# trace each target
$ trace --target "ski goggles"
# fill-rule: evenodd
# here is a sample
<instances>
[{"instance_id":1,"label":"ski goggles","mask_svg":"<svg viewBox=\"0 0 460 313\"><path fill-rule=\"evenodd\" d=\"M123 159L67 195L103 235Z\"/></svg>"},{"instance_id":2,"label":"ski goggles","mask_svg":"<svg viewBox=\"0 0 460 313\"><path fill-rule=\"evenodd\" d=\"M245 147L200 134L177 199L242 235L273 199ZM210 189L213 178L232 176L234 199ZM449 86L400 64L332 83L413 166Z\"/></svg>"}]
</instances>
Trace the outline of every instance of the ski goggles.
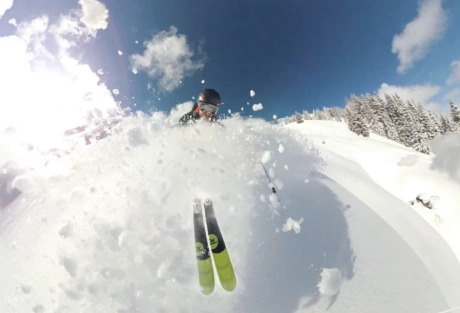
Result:
<instances>
[{"instance_id":1,"label":"ski goggles","mask_svg":"<svg viewBox=\"0 0 460 313\"><path fill-rule=\"evenodd\" d=\"M211 104L200 102L199 105L200 110L206 112L216 114L218 112L219 108L218 106Z\"/></svg>"}]
</instances>

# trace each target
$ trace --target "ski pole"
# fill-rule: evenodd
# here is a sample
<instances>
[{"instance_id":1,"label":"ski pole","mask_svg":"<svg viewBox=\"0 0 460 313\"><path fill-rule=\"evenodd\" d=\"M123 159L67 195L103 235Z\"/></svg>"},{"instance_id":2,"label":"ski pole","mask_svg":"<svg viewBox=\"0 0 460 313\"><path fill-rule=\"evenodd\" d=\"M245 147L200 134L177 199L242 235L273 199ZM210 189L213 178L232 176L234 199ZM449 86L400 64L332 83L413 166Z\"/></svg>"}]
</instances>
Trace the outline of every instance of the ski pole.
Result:
<instances>
[{"instance_id":1,"label":"ski pole","mask_svg":"<svg viewBox=\"0 0 460 313\"><path fill-rule=\"evenodd\" d=\"M265 172L266 176L267 177L270 184L272 184L272 193L273 192L277 198L278 202L280 202L279 198L277 194L277 192L274 186L274 183L273 185L272 183L268 173L266 169L265 168L265 167L261 161L261 164Z\"/></svg>"}]
</instances>

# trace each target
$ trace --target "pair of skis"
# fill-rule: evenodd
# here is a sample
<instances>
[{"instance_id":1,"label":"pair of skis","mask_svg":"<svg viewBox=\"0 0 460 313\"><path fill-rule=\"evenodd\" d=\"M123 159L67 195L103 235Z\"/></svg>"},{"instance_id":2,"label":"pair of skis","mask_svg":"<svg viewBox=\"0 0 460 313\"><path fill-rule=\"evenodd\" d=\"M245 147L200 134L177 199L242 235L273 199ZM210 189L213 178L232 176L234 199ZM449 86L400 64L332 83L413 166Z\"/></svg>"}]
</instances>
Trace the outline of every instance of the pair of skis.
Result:
<instances>
[{"instance_id":1,"label":"pair of skis","mask_svg":"<svg viewBox=\"0 0 460 313\"><path fill-rule=\"evenodd\" d=\"M214 212L213 203L211 199L205 199L203 204L200 198L193 199L193 214L196 254L200 287L203 294L209 295L214 291L215 282L213 264L214 263L219 280L223 288L228 291L233 291L236 286L236 278L231 260L229 255Z\"/></svg>"}]
</instances>

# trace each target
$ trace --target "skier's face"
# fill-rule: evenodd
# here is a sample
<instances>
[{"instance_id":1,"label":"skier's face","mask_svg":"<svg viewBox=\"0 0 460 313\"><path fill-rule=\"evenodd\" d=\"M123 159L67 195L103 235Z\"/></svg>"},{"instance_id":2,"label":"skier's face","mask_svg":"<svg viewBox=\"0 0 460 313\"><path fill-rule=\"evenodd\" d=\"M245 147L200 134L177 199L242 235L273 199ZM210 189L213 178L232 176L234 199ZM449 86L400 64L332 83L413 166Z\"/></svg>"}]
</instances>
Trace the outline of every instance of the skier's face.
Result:
<instances>
[{"instance_id":1,"label":"skier's face","mask_svg":"<svg viewBox=\"0 0 460 313\"><path fill-rule=\"evenodd\" d=\"M200 114L204 120L209 121L215 114L211 112L201 111L200 110Z\"/></svg>"}]
</instances>

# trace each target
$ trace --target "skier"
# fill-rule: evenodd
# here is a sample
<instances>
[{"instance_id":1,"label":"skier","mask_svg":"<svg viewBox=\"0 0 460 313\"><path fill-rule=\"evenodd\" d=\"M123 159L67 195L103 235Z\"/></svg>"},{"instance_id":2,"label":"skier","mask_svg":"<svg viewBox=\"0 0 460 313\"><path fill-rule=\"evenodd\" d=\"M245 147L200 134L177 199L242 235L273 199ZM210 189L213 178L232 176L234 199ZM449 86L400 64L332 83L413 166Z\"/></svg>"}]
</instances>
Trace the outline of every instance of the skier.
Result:
<instances>
[{"instance_id":1,"label":"skier","mask_svg":"<svg viewBox=\"0 0 460 313\"><path fill-rule=\"evenodd\" d=\"M213 123L215 122L220 125L223 126L222 124L218 122L218 119L216 115L219 109L221 102L221 98L218 92L214 89L210 89L204 88L201 92L198 98L191 111L182 116L179 120L179 126L183 126L191 123L195 123L202 118L204 121Z\"/></svg>"}]
</instances>

